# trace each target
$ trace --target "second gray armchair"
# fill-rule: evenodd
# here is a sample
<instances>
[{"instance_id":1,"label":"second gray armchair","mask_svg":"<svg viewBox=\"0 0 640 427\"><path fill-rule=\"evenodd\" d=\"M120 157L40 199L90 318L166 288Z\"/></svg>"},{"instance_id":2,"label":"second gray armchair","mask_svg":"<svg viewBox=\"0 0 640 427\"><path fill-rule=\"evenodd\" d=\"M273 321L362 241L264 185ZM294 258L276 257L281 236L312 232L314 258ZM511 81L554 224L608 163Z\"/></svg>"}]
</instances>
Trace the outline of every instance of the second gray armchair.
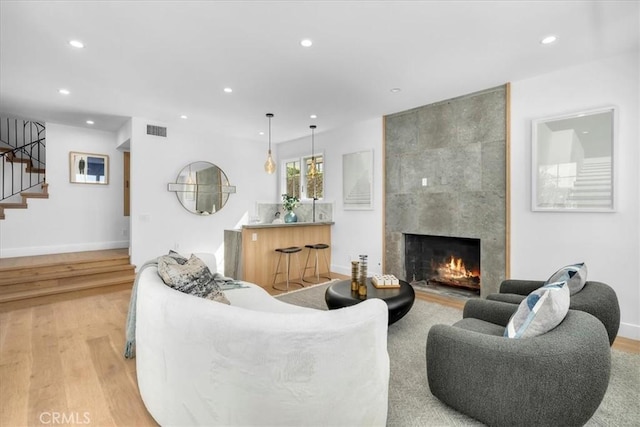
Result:
<instances>
[{"instance_id":1,"label":"second gray armchair","mask_svg":"<svg viewBox=\"0 0 640 427\"><path fill-rule=\"evenodd\" d=\"M613 343L617 335L620 323L620 309L616 293L611 287L604 283L595 281L587 281L582 289L570 297L570 309L587 312L600 320L606 328L610 345ZM544 285L544 281L528 280L506 280L501 283L499 293L491 294L487 296L488 300L500 301L515 304L519 304L528 294Z\"/></svg>"}]
</instances>

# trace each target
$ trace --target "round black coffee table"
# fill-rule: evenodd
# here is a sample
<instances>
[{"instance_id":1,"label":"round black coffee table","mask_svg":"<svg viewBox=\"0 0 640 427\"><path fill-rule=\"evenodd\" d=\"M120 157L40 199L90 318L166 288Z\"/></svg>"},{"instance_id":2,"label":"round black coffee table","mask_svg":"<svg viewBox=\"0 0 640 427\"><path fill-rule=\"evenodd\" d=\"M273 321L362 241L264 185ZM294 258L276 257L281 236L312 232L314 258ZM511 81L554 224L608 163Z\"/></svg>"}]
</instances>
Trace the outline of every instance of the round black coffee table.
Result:
<instances>
[{"instance_id":1,"label":"round black coffee table","mask_svg":"<svg viewBox=\"0 0 640 427\"><path fill-rule=\"evenodd\" d=\"M398 321L409 312L415 300L415 293L413 288L408 282L400 280L400 288L384 289L377 288L371 283L371 279L367 278L367 294L366 299L377 298L384 300L388 307L389 313L388 324L390 325ZM330 285L325 292L325 299L328 309L335 309L354 305L359 303L364 300L360 298L357 292L351 292L351 280L343 280Z\"/></svg>"}]
</instances>

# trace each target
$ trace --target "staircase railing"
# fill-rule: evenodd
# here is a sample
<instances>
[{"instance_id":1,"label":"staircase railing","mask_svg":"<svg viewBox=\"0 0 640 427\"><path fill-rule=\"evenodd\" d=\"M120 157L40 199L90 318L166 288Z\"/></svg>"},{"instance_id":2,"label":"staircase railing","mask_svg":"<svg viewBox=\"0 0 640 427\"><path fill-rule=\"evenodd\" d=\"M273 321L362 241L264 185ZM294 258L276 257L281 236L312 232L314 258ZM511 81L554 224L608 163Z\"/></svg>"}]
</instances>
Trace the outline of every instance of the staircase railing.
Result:
<instances>
[{"instance_id":1,"label":"staircase railing","mask_svg":"<svg viewBox=\"0 0 640 427\"><path fill-rule=\"evenodd\" d=\"M18 119L0 118L0 201L7 199L45 181L46 152L45 148L46 144L45 127L43 123Z\"/></svg>"}]
</instances>

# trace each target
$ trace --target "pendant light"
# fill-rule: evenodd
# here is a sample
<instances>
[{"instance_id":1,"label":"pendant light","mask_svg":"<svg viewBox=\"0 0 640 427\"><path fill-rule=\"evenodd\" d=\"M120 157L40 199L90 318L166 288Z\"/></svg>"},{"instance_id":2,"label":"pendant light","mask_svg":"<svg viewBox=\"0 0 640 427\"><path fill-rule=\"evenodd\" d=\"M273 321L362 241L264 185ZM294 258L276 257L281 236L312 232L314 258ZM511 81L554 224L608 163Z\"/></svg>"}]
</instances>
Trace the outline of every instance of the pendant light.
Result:
<instances>
[{"instance_id":1,"label":"pendant light","mask_svg":"<svg viewBox=\"0 0 640 427\"><path fill-rule=\"evenodd\" d=\"M314 147L314 132L316 128L316 125L310 125L310 128L312 132L311 141L312 141L311 152L311 162L309 174L313 177L317 174L317 170L315 158Z\"/></svg>"},{"instance_id":2,"label":"pendant light","mask_svg":"<svg viewBox=\"0 0 640 427\"><path fill-rule=\"evenodd\" d=\"M317 179L316 181L317 173L317 167L315 157L314 136L316 125L310 125L311 133L311 143L312 141L311 150L311 164L309 170L309 175L311 178L313 187L312 202L312 222L315 223L316 219L316 208L315 206L317 198Z\"/></svg>"},{"instance_id":3,"label":"pendant light","mask_svg":"<svg viewBox=\"0 0 640 427\"><path fill-rule=\"evenodd\" d=\"M273 174L274 173L276 169L276 165L272 157L271 146L271 118L275 115L271 113L267 113L266 116L269 120L269 142L268 157L264 165L264 167L265 171L269 174Z\"/></svg>"}]
</instances>

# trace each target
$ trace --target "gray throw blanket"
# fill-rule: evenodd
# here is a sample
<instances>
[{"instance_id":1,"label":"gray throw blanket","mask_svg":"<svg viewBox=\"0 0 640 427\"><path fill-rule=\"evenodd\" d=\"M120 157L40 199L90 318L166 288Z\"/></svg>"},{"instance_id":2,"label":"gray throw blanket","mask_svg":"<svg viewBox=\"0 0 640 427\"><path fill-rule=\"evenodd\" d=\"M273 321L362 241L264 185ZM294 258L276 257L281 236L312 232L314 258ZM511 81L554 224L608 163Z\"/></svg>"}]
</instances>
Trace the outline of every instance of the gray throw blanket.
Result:
<instances>
[{"instance_id":1,"label":"gray throw blanket","mask_svg":"<svg viewBox=\"0 0 640 427\"><path fill-rule=\"evenodd\" d=\"M160 261L167 256L162 256L155 259L148 261L141 267L136 276L132 289L127 317L125 334L126 342L125 341L124 358L131 359L135 357L135 338L136 316L137 286L142 272L148 267L153 266L158 267ZM219 287L221 291L239 288L247 288L248 286L244 285L240 282L234 280L223 276L215 272L212 276L212 285ZM202 292L202 287L189 286L180 288L167 284L168 286L186 293L198 296L206 297ZM207 274L211 274L207 268Z\"/></svg>"},{"instance_id":2,"label":"gray throw blanket","mask_svg":"<svg viewBox=\"0 0 640 427\"><path fill-rule=\"evenodd\" d=\"M130 359L135 357L135 335L136 313L137 287L142 271L148 267L153 266L157 267L158 263L158 258L145 262L137 274L132 288L126 324L125 336L126 340L124 354L124 358Z\"/></svg>"}]
</instances>

